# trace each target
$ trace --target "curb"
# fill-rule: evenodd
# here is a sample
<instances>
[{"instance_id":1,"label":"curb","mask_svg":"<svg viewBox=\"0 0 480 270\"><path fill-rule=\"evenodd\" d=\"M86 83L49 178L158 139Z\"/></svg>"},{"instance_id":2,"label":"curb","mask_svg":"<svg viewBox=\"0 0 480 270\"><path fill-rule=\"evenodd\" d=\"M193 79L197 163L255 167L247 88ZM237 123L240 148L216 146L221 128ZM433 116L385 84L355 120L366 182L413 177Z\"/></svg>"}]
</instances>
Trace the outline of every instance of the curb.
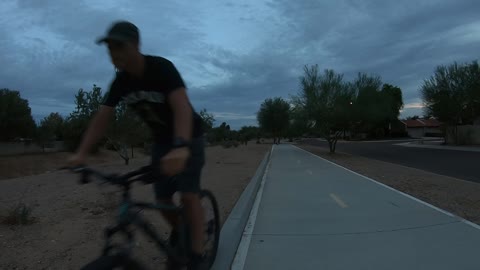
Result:
<instances>
[{"instance_id":1,"label":"curb","mask_svg":"<svg viewBox=\"0 0 480 270\"><path fill-rule=\"evenodd\" d=\"M238 246L241 240L247 221L257 193L271 154L271 149L265 156L252 179L242 193L221 229L220 238L216 259L211 269L214 270L225 270L230 269L236 254Z\"/></svg>"},{"instance_id":2,"label":"curb","mask_svg":"<svg viewBox=\"0 0 480 270\"><path fill-rule=\"evenodd\" d=\"M432 149L444 150L455 151L474 152L480 152L480 147L472 148L473 147L463 146L442 146L427 144L406 143L405 143L401 143L397 144L394 145L396 145L406 147Z\"/></svg>"}]
</instances>

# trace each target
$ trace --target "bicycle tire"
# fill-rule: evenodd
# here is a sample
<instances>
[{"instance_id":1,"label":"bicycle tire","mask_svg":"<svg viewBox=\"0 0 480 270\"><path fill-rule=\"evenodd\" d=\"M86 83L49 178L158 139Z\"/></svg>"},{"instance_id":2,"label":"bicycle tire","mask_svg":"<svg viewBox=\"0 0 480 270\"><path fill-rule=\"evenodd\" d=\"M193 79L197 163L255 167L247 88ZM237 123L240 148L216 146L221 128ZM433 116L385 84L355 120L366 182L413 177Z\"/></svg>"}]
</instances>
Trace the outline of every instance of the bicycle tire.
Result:
<instances>
[{"instance_id":1,"label":"bicycle tire","mask_svg":"<svg viewBox=\"0 0 480 270\"><path fill-rule=\"evenodd\" d=\"M208 222L207 226L213 226L213 230L212 234L214 238L212 248L211 250L206 250L206 256L207 254L206 262L209 269L213 264L217 254L219 242L220 234L220 220L218 204L216 199L212 192L204 189L200 193L200 199L202 200L207 199L210 203L212 207L211 211L213 215L213 220ZM212 228L207 228L208 231ZM209 213L205 213L206 215ZM203 208L203 203L202 206Z\"/></svg>"},{"instance_id":2,"label":"bicycle tire","mask_svg":"<svg viewBox=\"0 0 480 270\"><path fill-rule=\"evenodd\" d=\"M137 261L132 259L129 260L129 261L125 263L123 270L147 270L147 269L144 265Z\"/></svg>"},{"instance_id":3,"label":"bicycle tire","mask_svg":"<svg viewBox=\"0 0 480 270\"><path fill-rule=\"evenodd\" d=\"M124 261L117 256L113 256L109 255L107 256L102 256L89 263L81 268L81 270L136 270L134 269L141 270L147 270L142 264L135 260L131 259Z\"/></svg>"}]
</instances>

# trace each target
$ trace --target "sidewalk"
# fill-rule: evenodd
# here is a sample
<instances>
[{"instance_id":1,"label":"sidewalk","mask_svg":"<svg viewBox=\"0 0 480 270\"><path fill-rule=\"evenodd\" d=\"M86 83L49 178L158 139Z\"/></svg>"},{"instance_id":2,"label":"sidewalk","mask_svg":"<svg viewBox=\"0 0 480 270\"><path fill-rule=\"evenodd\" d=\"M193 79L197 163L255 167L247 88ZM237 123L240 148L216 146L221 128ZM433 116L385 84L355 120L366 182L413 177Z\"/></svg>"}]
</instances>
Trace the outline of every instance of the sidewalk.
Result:
<instances>
[{"instance_id":1,"label":"sidewalk","mask_svg":"<svg viewBox=\"0 0 480 270\"><path fill-rule=\"evenodd\" d=\"M272 153L270 163L252 209L248 223L231 269L237 270L292 269L304 270L349 269L420 269L424 270L479 269L480 261L478 254L480 239L480 227L390 188L331 163L290 145L276 145Z\"/></svg>"}]
</instances>

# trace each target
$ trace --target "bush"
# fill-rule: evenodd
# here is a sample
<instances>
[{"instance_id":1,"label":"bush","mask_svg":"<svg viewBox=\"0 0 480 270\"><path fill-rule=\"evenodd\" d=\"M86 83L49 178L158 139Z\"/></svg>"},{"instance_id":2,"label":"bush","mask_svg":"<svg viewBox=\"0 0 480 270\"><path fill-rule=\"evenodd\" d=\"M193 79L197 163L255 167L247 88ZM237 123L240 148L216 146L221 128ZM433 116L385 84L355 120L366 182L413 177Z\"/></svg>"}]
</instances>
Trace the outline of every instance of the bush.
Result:
<instances>
[{"instance_id":1,"label":"bush","mask_svg":"<svg viewBox=\"0 0 480 270\"><path fill-rule=\"evenodd\" d=\"M117 148L116 147L111 141L107 141L105 144L105 146L104 146L106 150L116 151Z\"/></svg>"},{"instance_id":2,"label":"bush","mask_svg":"<svg viewBox=\"0 0 480 270\"><path fill-rule=\"evenodd\" d=\"M373 131L372 137L375 139L380 139L385 137L385 130L382 128L375 128Z\"/></svg>"},{"instance_id":3,"label":"bush","mask_svg":"<svg viewBox=\"0 0 480 270\"><path fill-rule=\"evenodd\" d=\"M73 118L66 121L64 130L63 134L64 140L64 144L67 151L75 151L81 143L82 138L88 127L89 123L89 119L75 119ZM100 150L100 146L104 144L104 140L100 140L97 144L92 147L92 153L96 153Z\"/></svg>"},{"instance_id":4,"label":"bush","mask_svg":"<svg viewBox=\"0 0 480 270\"><path fill-rule=\"evenodd\" d=\"M237 141L231 140L227 140L229 141L225 141L220 144L224 147L222 148L229 148L233 147L237 148L239 146L239 142Z\"/></svg>"},{"instance_id":5,"label":"bush","mask_svg":"<svg viewBox=\"0 0 480 270\"><path fill-rule=\"evenodd\" d=\"M11 209L10 209L5 217L3 217L2 223L8 225L26 225L34 223L36 219L31 216L33 211L33 208L23 203L20 203L16 205Z\"/></svg>"},{"instance_id":6,"label":"bush","mask_svg":"<svg viewBox=\"0 0 480 270\"><path fill-rule=\"evenodd\" d=\"M233 145L234 144L230 141L225 141L221 144L223 147L224 148L231 148Z\"/></svg>"}]
</instances>

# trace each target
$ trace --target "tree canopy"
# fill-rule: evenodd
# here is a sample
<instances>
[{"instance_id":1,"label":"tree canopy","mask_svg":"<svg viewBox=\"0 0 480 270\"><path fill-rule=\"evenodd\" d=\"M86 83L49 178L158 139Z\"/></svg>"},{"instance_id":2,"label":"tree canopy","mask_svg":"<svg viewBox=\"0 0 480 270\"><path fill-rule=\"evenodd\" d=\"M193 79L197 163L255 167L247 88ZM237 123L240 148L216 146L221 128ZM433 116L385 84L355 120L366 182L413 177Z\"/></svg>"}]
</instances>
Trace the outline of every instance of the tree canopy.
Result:
<instances>
[{"instance_id":1,"label":"tree canopy","mask_svg":"<svg viewBox=\"0 0 480 270\"><path fill-rule=\"evenodd\" d=\"M335 151L335 145L342 131L348 128L352 113L351 101L354 95L353 89L348 84L344 82L342 74L338 74L333 70L326 69L322 74L318 70L318 64L310 67L304 66L304 74L300 79L300 84L301 88L297 96L294 97L294 101L298 123L305 127L309 127L309 123L314 122L310 125L314 134L324 137L329 143L331 153Z\"/></svg>"},{"instance_id":2,"label":"tree canopy","mask_svg":"<svg viewBox=\"0 0 480 270\"><path fill-rule=\"evenodd\" d=\"M18 137L27 138L32 138L35 133L36 124L31 114L31 109L29 106L28 100L22 98L19 91L7 89L0 89L0 140L5 141L14 139Z\"/></svg>"},{"instance_id":3,"label":"tree canopy","mask_svg":"<svg viewBox=\"0 0 480 270\"><path fill-rule=\"evenodd\" d=\"M424 81L420 89L427 115L435 117L440 121L447 123L448 125L471 124L474 120L480 116L480 68L478 62L476 61L468 64L460 65L456 63L447 66L441 65L436 68L433 76Z\"/></svg>"},{"instance_id":4,"label":"tree canopy","mask_svg":"<svg viewBox=\"0 0 480 270\"><path fill-rule=\"evenodd\" d=\"M75 96L75 109L67 118L65 122L64 137L65 145L69 151L73 151L77 148L81 141L83 135L88 127L90 121L99 108L104 98L100 87L93 85L92 91L86 91L80 88ZM101 143L98 143L93 150L96 151Z\"/></svg>"},{"instance_id":5,"label":"tree canopy","mask_svg":"<svg viewBox=\"0 0 480 270\"><path fill-rule=\"evenodd\" d=\"M269 98L264 101L261 105L260 109L257 114L257 120L261 129L271 134L275 137L279 137L284 134L287 130L289 126L290 118L290 104L286 101L279 97L274 98Z\"/></svg>"}]
</instances>

